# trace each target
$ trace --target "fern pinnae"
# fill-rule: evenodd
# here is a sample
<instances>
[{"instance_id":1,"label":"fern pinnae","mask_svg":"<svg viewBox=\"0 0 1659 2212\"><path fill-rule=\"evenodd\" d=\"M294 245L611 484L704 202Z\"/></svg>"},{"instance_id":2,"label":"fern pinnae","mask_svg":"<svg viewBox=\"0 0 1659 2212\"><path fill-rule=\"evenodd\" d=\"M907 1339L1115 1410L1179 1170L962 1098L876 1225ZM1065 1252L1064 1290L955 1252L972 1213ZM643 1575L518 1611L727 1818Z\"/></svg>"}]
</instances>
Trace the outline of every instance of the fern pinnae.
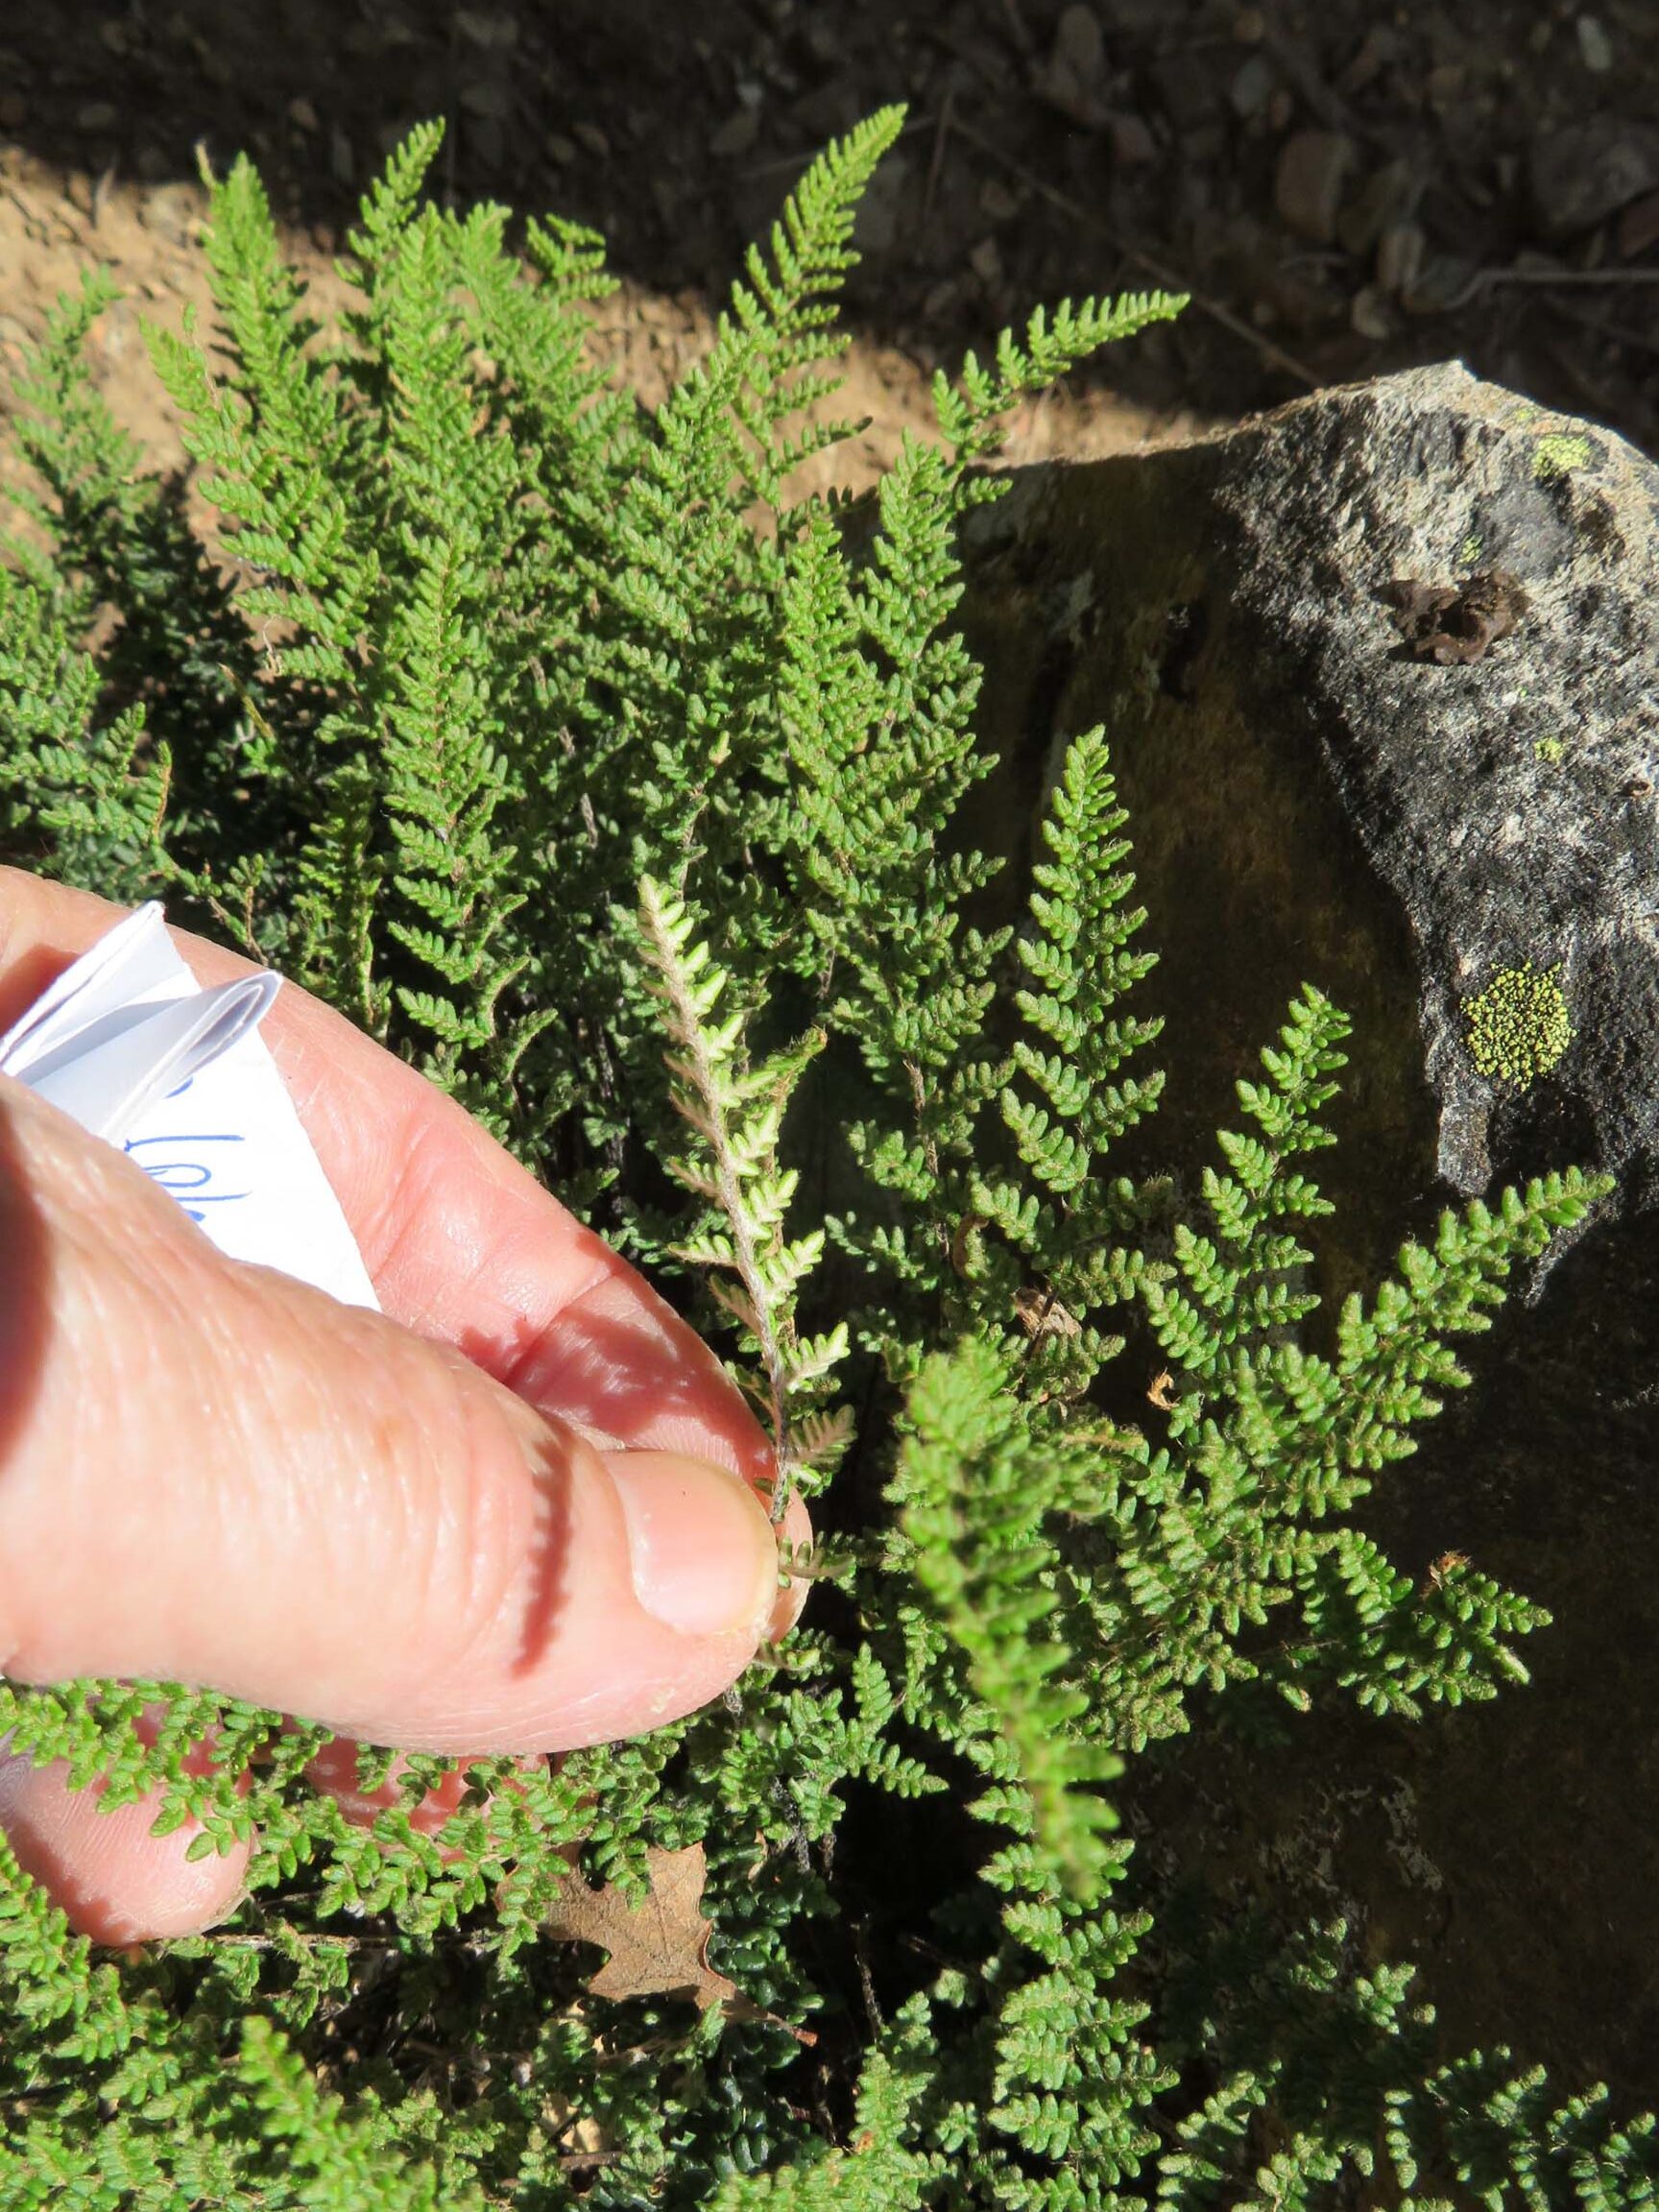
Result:
<instances>
[{"instance_id":1,"label":"fern pinnae","mask_svg":"<svg viewBox=\"0 0 1659 2212\"><path fill-rule=\"evenodd\" d=\"M1029 1823L1060 1888L1092 1898L1107 1880L1113 1855L1102 1839L1117 1818L1092 1787L1120 1771L1120 1765L1080 1723L1086 1702L1066 1643L1056 1629L1060 1559L1044 1525L1080 1471L1077 1454L1055 1439L1031 1434L1030 1409L1018 1399L1008 1356L984 1339L968 1338L920 1366L909 1390L903 1446L889 1495L898 1506L915 1575L966 1665L967 1677L994 1719L1002 1773L1023 1793L999 1802L1016 1824ZM963 1728L958 1745L972 1755L986 1734L984 1722Z\"/></svg>"},{"instance_id":2,"label":"fern pinnae","mask_svg":"<svg viewBox=\"0 0 1659 2212\"><path fill-rule=\"evenodd\" d=\"M742 1064L743 1014L739 1008L715 1016L730 980L693 932L693 921L684 902L647 877L640 883L639 931L673 1052L664 1062L673 1083L669 1102L701 1142L698 1158L670 1160L670 1172L713 1211L700 1234L677 1246L679 1255L710 1271L710 1292L748 1334L760 1359L767 1417L780 1470L771 1511L781 1524L805 1457L795 1426L797 1401L805 1406L847 1347L845 1327L805 1343L795 1336L793 1311L798 1287L822 1252L823 1232L787 1242L782 1224L799 1178L777 1166L777 1146L784 1110L800 1074L824 1041L816 1032L754 1070ZM830 1439L819 1430L810 1439L820 1455Z\"/></svg>"}]
</instances>

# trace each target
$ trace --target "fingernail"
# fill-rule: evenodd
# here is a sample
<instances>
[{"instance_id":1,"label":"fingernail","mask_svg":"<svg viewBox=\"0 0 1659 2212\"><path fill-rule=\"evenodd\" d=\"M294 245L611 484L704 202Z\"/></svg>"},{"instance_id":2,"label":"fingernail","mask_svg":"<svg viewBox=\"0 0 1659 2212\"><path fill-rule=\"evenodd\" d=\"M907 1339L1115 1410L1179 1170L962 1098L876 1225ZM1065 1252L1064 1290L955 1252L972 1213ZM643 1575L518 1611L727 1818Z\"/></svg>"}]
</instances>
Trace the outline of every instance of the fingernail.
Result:
<instances>
[{"instance_id":1,"label":"fingernail","mask_svg":"<svg viewBox=\"0 0 1659 2212\"><path fill-rule=\"evenodd\" d=\"M252 1895L252 1885L245 1883L230 1901L210 1919L204 1924L203 1933L225 1926L237 1915Z\"/></svg>"},{"instance_id":2,"label":"fingernail","mask_svg":"<svg viewBox=\"0 0 1659 2212\"><path fill-rule=\"evenodd\" d=\"M603 1455L624 1510L634 1588L642 1608L666 1625L689 1635L727 1634L743 1628L757 1634L772 1610L777 1593L778 1551L764 1506L738 1476L705 1462L663 1452L637 1451Z\"/></svg>"}]
</instances>

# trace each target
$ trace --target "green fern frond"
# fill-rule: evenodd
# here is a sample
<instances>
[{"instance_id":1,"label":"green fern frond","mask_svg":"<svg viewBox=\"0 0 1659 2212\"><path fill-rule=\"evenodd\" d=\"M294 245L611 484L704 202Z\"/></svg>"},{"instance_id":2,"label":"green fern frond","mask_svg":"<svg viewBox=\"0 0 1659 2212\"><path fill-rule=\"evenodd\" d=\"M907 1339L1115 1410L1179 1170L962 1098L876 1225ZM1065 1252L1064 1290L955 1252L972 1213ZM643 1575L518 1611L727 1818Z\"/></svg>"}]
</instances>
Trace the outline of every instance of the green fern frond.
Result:
<instances>
[{"instance_id":1,"label":"green fern frond","mask_svg":"<svg viewBox=\"0 0 1659 2212\"><path fill-rule=\"evenodd\" d=\"M1059 1561L1043 1526L1064 1492L1053 1449L1030 1438L1005 1365L990 1346L971 1340L926 1364L911 1390L899 1469L890 1491L913 1551L913 1572L965 1657L968 1676L1010 1751L1031 1807L1034 1833L1063 1887L1087 1899L1105 1881L1109 1859L1103 1839L1117 1817L1093 1790L1122 1768L1077 1728L1086 1699L1065 1677L1070 1654L1053 1631Z\"/></svg>"},{"instance_id":2,"label":"green fern frond","mask_svg":"<svg viewBox=\"0 0 1659 2212\"><path fill-rule=\"evenodd\" d=\"M1341 1068L1346 1018L1306 988L1185 1214L1179 1171L1123 1173L1164 1092L1125 818L1098 730L1068 744L1017 927L985 925L999 863L966 833L971 793L992 766L976 728L981 669L962 634L964 519L1008 481L985 467L1019 398L1180 304L1158 294L1062 304L967 361L869 500L799 495L801 461L829 451L857 195L903 126L895 108L850 132L808 169L733 292L707 356L651 409L601 367L589 306L612 286L591 231L433 196L436 124L393 152L346 239L339 327L322 329L248 163L208 183L213 336L149 334L197 473L156 479L99 397L84 349L114 288L94 276L26 349L12 436L30 479L0 575L0 842L8 858L126 900L151 894L299 976L463 1101L733 1353L790 1485L838 1491L787 1566L816 1585L811 1609L724 1697L643 1736L545 1758L403 1756L203 1690L147 1680L0 1685L3 1745L198 1858L251 1848L245 1899L206 1934L102 1956L0 1845L0 2212L572 2205L1110 2212L1450 2198L1639 2212L1659 2179L1655 2129L1492 2053L1448 2061L1407 1983L1282 1888L1260 1914L1217 1895L1147 1792L1131 1846L1100 1792L1131 1758L1185 1733L1269 1731L1334 1698L1407 1719L1516 1684L1542 1609L1455 1551L1408 1576L1353 1517L1467 1375L1454 1343L1490 1325L1516 1265L1585 1222L1608 1183L1567 1171L1464 1209L1318 1335L1311 1233L1333 1210L1306 1171ZM697 1851L676 1973L726 1977L701 2012L679 1987L596 1997L590 1948L559 1936L572 1875L625 1912Z\"/></svg>"},{"instance_id":3,"label":"green fern frond","mask_svg":"<svg viewBox=\"0 0 1659 2212\"><path fill-rule=\"evenodd\" d=\"M753 1067L746 1060L743 1013L720 1010L731 980L711 958L685 905L648 878L640 884L640 943L664 1017L671 1105L698 1141L691 1152L664 1163L677 1181L704 1204L695 1225L675 1249L678 1257L714 1273L709 1288L740 1329L744 1350L760 1362L757 1395L765 1407L780 1470L773 1502L774 1519L782 1520L792 1486L805 1464L794 1431L796 1416L820 1411L825 1381L849 1348L844 1325L811 1340L798 1336L794 1311L803 1282L819 1261L822 1233L790 1239L784 1227L799 1177L777 1164L784 1112L802 1073L824 1041L816 1032Z\"/></svg>"}]
</instances>

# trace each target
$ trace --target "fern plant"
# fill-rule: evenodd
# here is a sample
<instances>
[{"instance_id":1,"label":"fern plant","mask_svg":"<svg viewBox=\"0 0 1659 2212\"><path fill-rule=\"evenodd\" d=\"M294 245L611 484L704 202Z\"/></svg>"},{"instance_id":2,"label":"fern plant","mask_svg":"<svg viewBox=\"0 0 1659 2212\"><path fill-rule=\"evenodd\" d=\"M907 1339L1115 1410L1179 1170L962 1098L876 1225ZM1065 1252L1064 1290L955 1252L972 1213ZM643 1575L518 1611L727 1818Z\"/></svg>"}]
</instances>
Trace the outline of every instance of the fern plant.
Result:
<instances>
[{"instance_id":1,"label":"fern plant","mask_svg":"<svg viewBox=\"0 0 1659 2212\"><path fill-rule=\"evenodd\" d=\"M1070 743L1019 927L985 932L971 918L998 863L962 836L960 803L990 763L974 732L979 671L956 628L962 517L1003 488L990 462L1015 401L1181 304L1159 295L1066 304L935 387L935 435L909 437L871 502L800 496L793 471L836 441L833 312L858 198L902 119L884 111L828 150L748 262L706 359L650 412L593 366L585 308L607 288L599 241L570 224L442 210L422 196L438 128L417 130L366 198L341 265L353 303L322 328L246 161L212 185L207 245L217 335L150 336L194 465L195 509L114 428L80 350L113 287L97 274L53 316L20 381L17 445L35 478L0 583L0 818L5 856L122 899L148 895L288 969L458 1096L672 1294L720 1347L770 1430L784 1479L819 1493L815 1604L725 1701L648 1737L544 1763L412 1757L372 1826L355 1825L308 1779L326 1735L205 1690L109 1680L0 1689L12 1749L203 1826L201 1851L256 1835L249 1898L225 1928L115 1959L79 1938L0 1846L0 2206L640 2207L1079 2212L1386 2201L1634 2207L1653 2200L1655 2130L1594 2095L1563 2100L1508 2053L1448 2053L1403 1970L1358 1968L1343 1930L1168 1897L1113 1807L1159 1742L1337 1700L1408 1718L1515 1683L1541 1609L1458 1561L1419 1588L1382 1553L1358 1509L1468 1375L1451 1342L1488 1327L1511 1269L1584 1218L1605 1185L1569 1171L1464 1208L1325 1327L1309 1273L1346 1019L1307 986L1182 1219L1170 1182L1123 1173L1113 1148L1160 1103L1142 909L1103 733ZM626 1911L662 1852L702 1852L714 1962L742 2003L597 1994L590 1954L552 1932L572 1861ZM1122 1418L1111 1369L1131 1339L1167 1366L1162 1440ZM362 1747L358 1782L385 1785L396 1747ZM413 1813L437 1784L453 1807L438 1835Z\"/></svg>"}]
</instances>

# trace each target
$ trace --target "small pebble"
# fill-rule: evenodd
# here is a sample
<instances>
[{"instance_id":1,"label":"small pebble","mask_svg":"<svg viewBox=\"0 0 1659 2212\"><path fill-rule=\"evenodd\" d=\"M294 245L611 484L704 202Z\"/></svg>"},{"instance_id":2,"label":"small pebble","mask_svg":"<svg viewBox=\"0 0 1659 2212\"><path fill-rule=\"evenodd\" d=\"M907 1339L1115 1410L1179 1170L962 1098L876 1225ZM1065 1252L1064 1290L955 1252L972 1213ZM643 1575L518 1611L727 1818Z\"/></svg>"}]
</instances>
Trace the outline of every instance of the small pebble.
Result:
<instances>
[{"instance_id":1,"label":"small pebble","mask_svg":"<svg viewBox=\"0 0 1659 2212\"><path fill-rule=\"evenodd\" d=\"M505 155L505 135L500 119L493 114L475 114L469 116L466 125L466 141L469 154L484 169L493 173L501 167Z\"/></svg>"},{"instance_id":2,"label":"small pebble","mask_svg":"<svg viewBox=\"0 0 1659 2212\"><path fill-rule=\"evenodd\" d=\"M1286 140L1281 151L1275 177L1275 204L1286 223L1299 234L1327 245L1334 240L1344 186L1354 166L1357 151L1354 141L1341 133L1323 131L1303 131Z\"/></svg>"},{"instance_id":3,"label":"small pebble","mask_svg":"<svg viewBox=\"0 0 1659 2212\"><path fill-rule=\"evenodd\" d=\"M1400 58L1402 43L1400 30L1390 25L1371 24L1359 47L1337 80L1337 89L1346 96L1352 96L1366 88L1386 66Z\"/></svg>"},{"instance_id":4,"label":"small pebble","mask_svg":"<svg viewBox=\"0 0 1659 2212\"><path fill-rule=\"evenodd\" d=\"M1393 333L1393 325L1388 310L1386 298L1380 287L1367 285L1357 292L1350 304L1350 325L1358 335L1375 342L1386 341Z\"/></svg>"},{"instance_id":5,"label":"small pebble","mask_svg":"<svg viewBox=\"0 0 1659 2212\"><path fill-rule=\"evenodd\" d=\"M1431 315L1452 311L1467 301L1478 265L1463 256L1447 253L1436 253L1428 256L1421 271L1402 297L1401 304L1410 315Z\"/></svg>"},{"instance_id":6,"label":"small pebble","mask_svg":"<svg viewBox=\"0 0 1659 2212\"><path fill-rule=\"evenodd\" d=\"M459 97L461 107L470 115L480 118L503 118L511 112L512 95L510 87L498 79L492 77L468 83L461 87Z\"/></svg>"},{"instance_id":7,"label":"small pebble","mask_svg":"<svg viewBox=\"0 0 1659 2212\"><path fill-rule=\"evenodd\" d=\"M740 105L712 133L709 140L709 150L716 157L731 158L742 156L753 148L758 135L760 118L758 108L748 105Z\"/></svg>"},{"instance_id":8,"label":"small pebble","mask_svg":"<svg viewBox=\"0 0 1659 2212\"><path fill-rule=\"evenodd\" d=\"M142 226L179 245L187 244L202 211L195 187L180 181L163 185L138 198L135 204L137 219Z\"/></svg>"},{"instance_id":9,"label":"small pebble","mask_svg":"<svg viewBox=\"0 0 1659 2212\"><path fill-rule=\"evenodd\" d=\"M1142 166L1156 158L1157 148L1150 128L1138 113L1118 113L1110 118L1108 129L1113 159L1119 167Z\"/></svg>"},{"instance_id":10,"label":"small pebble","mask_svg":"<svg viewBox=\"0 0 1659 2212\"><path fill-rule=\"evenodd\" d=\"M1618 253L1624 258L1632 258L1647 252L1659 241L1659 190L1645 195L1627 205L1620 217L1616 241Z\"/></svg>"},{"instance_id":11,"label":"small pebble","mask_svg":"<svg viewBox=\"0 0 1659 2212\"><path fill-rule=\"evenodd\" d=\"M1371 252L1388 227L1408 220L1423 191L1424 178L1411 161L1400 156L1376 171L1344 207L1337 223L1337 240L1346 251L1361 258Z\"/></svg>"},{"instance_id":12,"label":"small pebble","mask_svg":"<svg viewBox=\"0 0 1659 2212\"><path fill-rule=\"evenodd\" d=\"M1610 39L1599 19L1589 13L1577 17L1575 26L1580 55L1586 68L1595 73L1603 74L1612 70L1615 64L1615 56Z\"/></svg>"},{"instance_id":13,"label":"small pebble","mask_svg":"<svg viewBox=\"0 0 1659 2212\"><path fill-rule=\"evenodd\" d=\"M908 165L902 158L885 162L861 199L854 221L854 243L859 252L873 255L882 255L892 249L899 238L902 212L908 219L906 202L909 180Z\"/></svg>"},{"instance_id":14,"label":"small pebble","mask_svg":"<svg viewBox=\"0 0 1659 2212\"><path fill-rule=\"evenodd\" d=\"M1084 4L1075 4L1065 9L1057 23L1049 68L1056 77L1067 76L1081 93L1093 89L1104 72L1105 56L1101 27L1094 10Z\"/></svg>"},{"instance_id":15,"label":"small pebble","mask_svg":"<svg viewBox=\"0 0 1659 2212\"><path fill-rule=\"evenodd\" d=\"M1544 237L1551 241L1586 231L1646 193L1659 188L1659 138L1638 127L1622 128L1614 117L1603 117L1536 134L1527 149L1530 193Z\"/></svg>"},{"instance_id":16,"label":"small pebble","mask_svg":"<svg viewBox=\"0 0 1659 2212\"><path fill-rule=\"evenodd\" d=\"M1377 288L1385 295L1401 296L1411 289L1421 269L1426 244L1425 233L1419 225L1408 221L1389 225L1378 238L1375 267Z\"/></svg>"},{"instance_id":17,"label":"small pebble","mask_svg":"<svg viewBox=\"0 0 1659 2212\"><path fill-rule=\"evenodd\" d=\"M1264 55L1256 52L1246 59L1235 76L1229 88L1228 98L1235 113L1242 120L1248 120L1264 109L1275 87L1276 78L1273 66Z\"/></svg>"},{"instance_id":18,"label":"small pebble","mask_svg":"<svg viewBox=\"0 0 1659 2212\"><path fill-rule=\"evenodd\" d=\"M518 25L517 17L509 13L486 10L462 8L456 11L453 19L454 27L461 36L475 45L486 48L510 48L517 42Z\"/></svg>"}]
</instances>

